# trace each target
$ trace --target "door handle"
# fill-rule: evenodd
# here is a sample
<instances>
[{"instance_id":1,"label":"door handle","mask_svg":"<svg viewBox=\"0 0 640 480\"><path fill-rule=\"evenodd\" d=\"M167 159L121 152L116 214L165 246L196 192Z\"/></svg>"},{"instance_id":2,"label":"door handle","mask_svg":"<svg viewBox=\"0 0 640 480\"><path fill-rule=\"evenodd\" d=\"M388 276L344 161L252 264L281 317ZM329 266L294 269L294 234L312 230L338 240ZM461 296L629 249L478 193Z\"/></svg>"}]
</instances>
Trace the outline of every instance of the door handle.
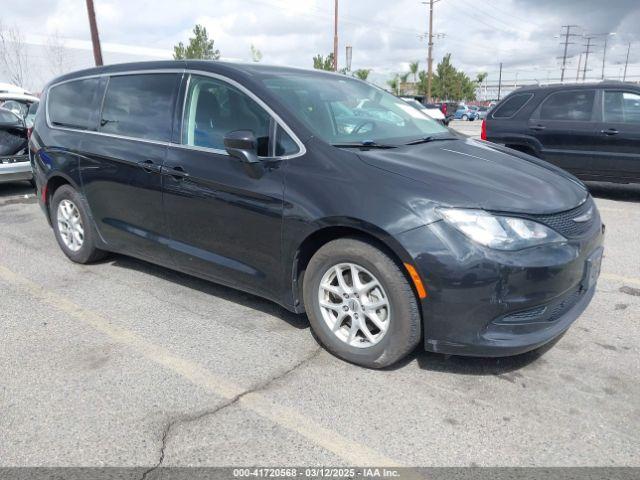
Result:
<instances>
[{"instance_id":1,"label":"door handle","mask_svg":"<svg viewBox=\"0 0 640 480\"><path fill-rule=\"evenodd\" d=\"M161 169L162 174L174 177L175 178L181 180L186 178L190 175L185 171L183 167L179 166L176 166L172 168L164 167L164 165Z\"/></svg>"},{"instance_id":2,"label":"door handle","mask_svg":"<svg viewBox=\"0 0 640 480\"><path fill-rule=\"evenodd\" d=\"M160 171L160 166L155 164L153 161L149 160L145 160L145 161L138 162L138 164L145 172L150 173L159 173Z\"/></svg>"},{"instance_id":3,"label":"door handle","mask_svg":"<svg viewBox=\"0 0 640 480\"><path fill-rule=\"evenodd\" d=\"M601 133L609 136L613 135L617 135L619 132L618 130L614 128L610 128L610 129L601 130L600 134Z\"/></svg>"},{"instance_id":4,"label":"door handle","mask_svg":"<svg viewBox=\"0 0 640 480\"><path fill-rule=\"evenodd\" d=\"M542 125L534 125L529 128L536 131L542 131L546 129L546 126Z\"/></svg>"}]
</instances>

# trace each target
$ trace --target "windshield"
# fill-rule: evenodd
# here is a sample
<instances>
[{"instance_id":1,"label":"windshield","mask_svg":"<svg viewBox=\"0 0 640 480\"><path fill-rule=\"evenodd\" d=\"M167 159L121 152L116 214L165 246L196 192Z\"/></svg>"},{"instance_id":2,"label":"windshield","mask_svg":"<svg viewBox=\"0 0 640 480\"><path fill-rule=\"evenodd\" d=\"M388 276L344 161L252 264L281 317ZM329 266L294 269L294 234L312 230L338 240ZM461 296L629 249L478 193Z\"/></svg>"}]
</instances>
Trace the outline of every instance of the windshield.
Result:
<instances>
[{"instance_id":1,"label":"windshield","mask_svg":"<svg viewBox=\"0 0 640 480\"><path fill-rule=\"evenodd\" d=\"M292 113L321 139L332 144L371 142L382 144L403 144L416 139L441 134L447 134L448 130L421 111L402 100L382 90L364 82L343 76L301 72L274 76L264 77L261 82L284 103L290 107Z\"/></svg>"}]
</instances>

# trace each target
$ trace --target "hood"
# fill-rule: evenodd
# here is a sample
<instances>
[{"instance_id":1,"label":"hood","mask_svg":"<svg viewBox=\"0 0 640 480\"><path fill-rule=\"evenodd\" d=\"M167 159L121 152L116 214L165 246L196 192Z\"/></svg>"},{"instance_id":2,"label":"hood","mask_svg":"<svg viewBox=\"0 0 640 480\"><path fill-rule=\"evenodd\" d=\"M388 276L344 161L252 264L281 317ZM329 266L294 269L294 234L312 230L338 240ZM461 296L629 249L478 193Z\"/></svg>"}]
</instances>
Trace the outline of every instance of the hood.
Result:
<instances>
[{"instance_id":1,"label":"hood","mask_svg":"<svg viewBox=\"0 0 640 480\"><path fill-rule=\"evenodd\" d=\"M569 210L579 205L587 198L588 192L580 182L569 174L543 161L486 143L466 138L455 140L441 140L428 143L385 150L359 151L360 158L369 165L425 184L425 198L446 206L469 208L480 208L494 211L535 214L548 214Z\"/></svg>"}]
</instances>

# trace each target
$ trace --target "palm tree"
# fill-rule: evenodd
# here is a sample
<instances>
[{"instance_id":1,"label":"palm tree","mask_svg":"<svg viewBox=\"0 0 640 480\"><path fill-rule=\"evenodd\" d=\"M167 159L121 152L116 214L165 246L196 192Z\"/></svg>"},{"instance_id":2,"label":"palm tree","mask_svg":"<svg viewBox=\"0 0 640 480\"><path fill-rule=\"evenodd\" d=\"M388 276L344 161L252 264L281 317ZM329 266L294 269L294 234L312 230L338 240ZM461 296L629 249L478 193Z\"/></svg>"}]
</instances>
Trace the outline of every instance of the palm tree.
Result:
<instances>
[{"instance_id":1,"label":"palm tree","mask_svg":"<svg viewBox=\"0 0 640 480\"><path fill-rule=\"evenodd\" d=\"M486 72L481 72L477 74L476 79L476 83L481 84L485 81L488 76L488 73Z\"/></svg>"},{"instance_id":2,"label":"palm tree","mask_svg":"<svg viewBox=\"0 0 640 480\"><path fill-rule=\"evenodd\" d=\"M417 83L417 77L419 70L419 61L415 61L410 63L409 68L410 73L413 75L414 83L414 84Z\"/></svg>"},{"instance_id":3,"label":"palm tree","mask_svg":"<svg viewBox=\"0 0 640 480\"><path fill-rule=\"evenodd\" d=\"M402 94L404 93L404 88L407 84L410 73L408 72L399 76L399 93Z\"/></svg>"},{"instance_id":4,"label":"palm tree","mask_svg":"<svg viewBox=\"0 0 640 480\"><path fill-rule=\"evenodd\" d=\"M399 77L396 73L396 76L393 78L387 81L387 85L389 86L394 94L398 94L399 81Z\"/></svg>"},{"instance_id":5,"label":"palm tree","mask_svg":"<svg viewBox=\"0 0 640 480\"><path fill-rule=\"evenodd\" d=\"M372 70L370 69L359 69L353 72L354 76L362 80L367 81L368 77Z\"/></svg>"}]
</instances>

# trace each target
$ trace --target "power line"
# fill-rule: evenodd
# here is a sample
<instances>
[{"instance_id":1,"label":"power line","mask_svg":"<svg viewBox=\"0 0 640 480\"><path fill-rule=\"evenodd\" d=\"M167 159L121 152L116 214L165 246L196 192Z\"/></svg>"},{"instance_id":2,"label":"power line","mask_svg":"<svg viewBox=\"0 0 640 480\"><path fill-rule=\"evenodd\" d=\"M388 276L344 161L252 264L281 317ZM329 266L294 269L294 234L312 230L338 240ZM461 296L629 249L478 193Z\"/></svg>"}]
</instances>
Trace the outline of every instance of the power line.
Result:
<instances>
[{"instance_id":1,"label":"power line","mask_svg":"<svg viewBox=\"0 0 640 480\"><path fill-rule=\"evenodd\" d=\"M564 33L565 38L564 45L564 50L562 59L561 76L561 84L564 80L566 65L567 55L570 36L571 37L579 36L576 34L572 34L571 31L572 28L578 28L578 25L565 25L561 27L567 30Z\"/></svg>"},{"instance_id":2,"label":"power line","mask_svg":"<svg viewBox=\"0 0 640 480\"><path fill-rule=\"evenodd\" d=\"M630 52L631 42L629 42L628 47L625 64L624 71L623 82L626 81L627 73L627 69L629 61L629 56Z\"/></svg>"},{"instance_id":3,"label":"power line","mask_svg":"<svg viewBox=\"0 0 640 480\"><path fill-rule=\"evenodd\" d=\"M583 72L583 76L582 80L585 81L586 79L587 67L589 55L589 54L593 52L590 50L591 45L591 41L592 41L594 37L592 36L586 36L587 44L585 45L586 49L584 53L585 55L584 67Z\"/></svg>"}]
</instances>

